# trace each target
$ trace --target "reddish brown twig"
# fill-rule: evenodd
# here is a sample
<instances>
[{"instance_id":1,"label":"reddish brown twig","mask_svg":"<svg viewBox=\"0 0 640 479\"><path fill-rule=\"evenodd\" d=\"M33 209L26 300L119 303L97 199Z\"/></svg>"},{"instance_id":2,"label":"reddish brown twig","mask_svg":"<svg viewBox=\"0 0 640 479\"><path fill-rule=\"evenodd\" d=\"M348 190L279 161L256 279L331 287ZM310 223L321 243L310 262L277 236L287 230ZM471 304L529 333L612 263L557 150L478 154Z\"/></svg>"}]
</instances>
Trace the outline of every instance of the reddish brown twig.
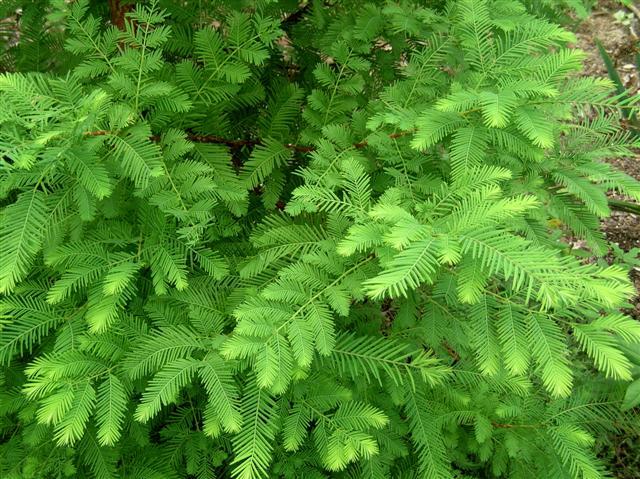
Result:
<instances>
[{"instance_id":1,"label":"reddish brown twig","mask_svg":"<svg viewBox=\"0 0 640 479\"><path fill-rule=\"evenodd\" d=\"M190 141L202 143L209 143L224 144L230 147L234 148L238 148L244 146L254 146L262 143L258 140L242 139L229 139L215 135L188 134L187 136Z\"/></svg>"},{"instance_id":2,"label":"reddish brown twig","mask_svg":"<svg viewBox=\"0 0 640 479\"><path fill-rule=\"evenodd\" d=\"M88 131L83 133L85 137L86 136L91 136L89 137L98 136L102 136L110 134L110 132L106 130L97 130L93 131Z\"/></svg>"},{"instance_id":3,"label":"reddish brown twig","mask_svg":"<svg viewBox=\"0 0 640 479\"><path fill-rule=\"evenodd\" d=\"M207 143L224 144L232 148L238 148L244 146L254 146L262 143L258 140L240 139L237 140L224 138L216 135L187 134L187 137L190 141L202 143ZM92 131L88 131L83 133L84 136L93 137L110 135L114 133L108 130L107 130L96 130ZM293 149L300 149L300 151L307 151L307 148L313 148L311 147L301 147L292 144L284 145ZM149 139L156 142L160 140L160 135L152 135Z\"/></svg>"},{"instance_id":4,"label":"reddish brown twig","mask_svg":"<svg viewBox=\"0 0 640 479\"><path fill-rule=\"evenodd\" d=\"M191 134L187 134L187 137L190 141L202 143L224 144L232 148L239 148L245 146L255 146L264 144L260 139L230 139L215 135ZM315 151L316 147L309 145L299 145L287 142L284 146L295 151L306 153ZM107 130L97 130L93 131L84 132L84 136L104 136L113 133ZM402 137L412 133L413 130L390 134L389 138L393 139ZM365 139L364 141L353 144L353 148L360 149L367 147L369 144ZM160 137L156 135L149 138L153 141L159 141Z\"/></svg>"},{"instance_id":5,"label":"reddish brown twig","mask_svg":"<svg viewBox=\"0 0 640 479\"><path fill-rule=\"evenodd\" d=\"M388 138L392 139L396 139L410 134L414 132L414 130L406 130L408 131L404 131L388 135ZM358 149L364 148L368 146L369 144L365 139L364 141L357 143L356 142L353 146Z\"/></svg>"},{"instance_id":6,"label":"reddish brown twig","mask_svg":"<svg viewBox=\"0 0 640 479\"><path fill-rule=\"evenodd\" d=\"M312 146L298 145L290 143L288 143L284 145L286 147L293 150L305 153L315 151L316 148Z\"/></svg>"},{"instance_id":7,"label":"reddish brown twig","mask_svg":"<svg viewBox=\"0 0 640 479\"><path fill-rule=\"evenodd\" d=\"M125 22L126 14L132 10L132 6L123 4L122 0L109 0L110 19L112 24L113 25L120 30L124 30L125 26Z\"/></svg>"},{"instance_id":8,"label":"reddish brown twig","mask_svg":"<svg viewBox=\"0 0 640 479\"><path fill-rule=\"evenodd\" d=\"M442 344L449 356L452 358L454 363L457 363L460 359L460 355L449 345L447 341L443 341Z\"/></svg>"},{"instance_id":9,"label":"reddish brown twig","mask_svg":"<svg viewBox=\"0 0 640 479\"><path fill-rule=\"evenodd\" d=\"M502 428L506 429L517 428L532 428L536 429L542 427L542 425L540 424L516 424L500 423L492 422L492 426L495 428Z\"/></svg>"}]
</instances>

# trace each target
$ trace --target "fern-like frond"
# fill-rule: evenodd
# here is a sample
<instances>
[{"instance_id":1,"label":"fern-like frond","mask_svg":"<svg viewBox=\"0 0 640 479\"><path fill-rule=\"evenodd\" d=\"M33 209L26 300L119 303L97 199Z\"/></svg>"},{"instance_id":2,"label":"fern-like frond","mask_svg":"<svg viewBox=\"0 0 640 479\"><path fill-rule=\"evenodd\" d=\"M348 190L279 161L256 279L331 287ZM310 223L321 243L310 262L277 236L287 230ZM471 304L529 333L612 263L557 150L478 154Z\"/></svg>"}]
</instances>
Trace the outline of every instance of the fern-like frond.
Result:
<instances>
[{"instance_id":1,"label":"fern-like frond","mask_svg":"<svg viewBox=\"0 0 640 479\"><path fill-rule=\"evenodd\" d=\"M55 432L54 436L59 445L72 445L84 435L85 427L90 415L93 411L96 398L96 392L88 379L74 389L74 398L69 408L55 428Z\"/></svg>"},{"instance_id":2,"label":"fern-like frond","mask_svg":"<svg viewBox=\"0 0 640 479\"><path fill-rule=\"evenodd\" d=\"M528 336L532 355L540 371L544 385L553 396L566 396L570 393L573 380L573 376L567 356L567 347L562 333L558 325L548 316L532 314L528 318Z\"/></svg>"},{"instance_id":3,"label":"fern-like frond","mask_svg":"<svg viewBox=\"0 0 640 479\"><path fill-rule=\"evenodd\" d=\"M8 322L0 321L0 364L8 364L16 354L21 355L26 352L32 352L35 346L59 325L65 321L65 316L55 309L42 298L34 295L14 295L0 300L0 318L9 318Z\"/></svg>"},{"instance_id":4,"label":"fern-like frond","mask_svg":"<svg viewBox=\"0 0 640 479\"><path fill-rule=\"evenodd\" d=\"M96 412L98 425L97 437L100 445L113 445L119 440L123 425L128 404L128 395L124 385L118 377L110 373L98 387L97 396Z\"/></svg>"},{"instance_id":5,"label":"fern-like frond","mask_svg":"<svg viewBox=\"0 0 640 479\"><path fill-rule=\"evenodd\" d=\"M404 407L407 413L411 435L411 440L418 458L419 469L421 474L428 479L443 479L451 477L451 471L447 458L440 427L427 402L420 392L415 392L408 390Z\"/></svg>"},{"instance_id":6,"label":"fern-like frond","mask_svg":"<svg viewBox=\"0 0 640 479\"><path fill-rule=\"evenodd\" d=\"M251 380L245 387L243 393L243 405L241 409L243 428L235 437L232 444L235 455L234 462L233 477L243 479L258 479L268 477L269 465L273 451L276 432L276 426L274 419L276 412L276 403L266 390L260 389L255 381Z\"/></svg>"},{"instance_id":7,"label":"fern-like frond","mask_svg":"<svg viewBox=\"0 0 640 479\"><path fill-rule=\"evenodd\" d=\"M210 353L203 361L202 366L197 370L202 380L209 397L209 401L207 405L215 414L217 418L226 430L230 432L237 432L241 430L242 418L239 411L237 389L233 379L232 372L228 365L218 356Z\"/></svg>"},{"instance_id":8,"label":"fern-like frond","mask_svg":"<svg viewBox=\"0 0 640 479\"><path fill-rule=\"evenodd\" d=\"M148 385L136 410L134 415L135 419L144 422L152 418L160 411L161 407L176 401L179 391L191 381L194 375L200 366L200 362L192 358L179 358L165 365L153 378Z\"/></svg>"},{"instance_id":9,"label":"fern-like frond","mask_svg":"<svg viewBox=\"0 0 640 479\"><path fill-rule=\"evenodd\" d=\"M126 175L130 177L140 189L145 188L151 179L163 175L164 171L159 148L149 141L150 132L147 126L141 125L129 130L125 136L108 135L107 141L113 149L112 153L115 159L120 162Z\"/></svg>"},{"instance_id":10,"label":"fern-like frond","mask_svg":"<svg viewBox=\"0 0 640 479\"><path fill-rule=\"evenodd\" d=\"M599 479L605 477L605 472L600 461L584 450L586 446L593 444L594 440L587 432L580 428L572 425L562 425L550 429L549 433L564 465L574 477L580 477L592 479Z\"/></svg>"},{"instance_id":11,"label":"fern-like frond","mask_svg":"<svg viewBox=\"0 0 640 479\"><path fill-rule=\"evenodd\" d=\"M132 378L136 379L149 374L172 362L189 357L191 353L199 349L205 349L201 339L191 330L185 327L173 326L163 328L153 332L147 336L139 339L135 347L125 360L123 365L125 369Z\"/></svg>"},{"instance_id":12,"label":"fern-like frond","mask_svg":"<svg viewBox=\"0 0 640 479\"><path fill-rule=\"evenodd\" d=\"M41 249L45 230L47 210L46 195L34 188L31 192L22 193L15 203L3 209L0 218L0 293L7 293L13 291L17 283L25 278L34 260L35 256Z\"/></svg>"},{"instance_id":13,"label":"fern-like frond","mask_svg":"<svg viewBox=\"0 0 640 479\"><path fill-rule=\"evenodd\" d=\"M408 290L417 288L421 283L432 283L439 265L437 258L438 250L438 241L434 238L427 238L415 242L395 256L394 258L377 277L366 280L365 286L369 295L374 298L379 298L386 295L397 296L405 296Z\"/></svg>"},{"instance_id":14,"label":"fern-like frond","mask_svg":"<svg viewBox=\"0 0 640 479\"><path fill-rule=\"evenodd\" d=\"M446 366L440 364L438 360L422 351L412 349L408 345L396 340L379 338L377 339L367 336L342 335L337 341L330 356L321 362L327 363L334 367L342 374L347 374L355 379L362 378L369 382L376 380L382 386L382 378L388 378L397 385L404 384L405 380L412 388L416 387L416 378L421 379L433 385L441 383L447 376L448 370Z\"/></svg>"},{"instance_id":15,"label":"fern-like frond","mask_svg":"<svg viewBox=\"0 0 640 479\"><path fill-rule=\"evenodd\" d=\"M269 138L265 140L265 144L257 146L253 151L249 159L245 164L244 179L245 185L249 188L253 188L261 184L271 173L275 169L285 164L291 155L291 151L285 147L282 143L273 139Z\"/></svg>"}]
</instances>

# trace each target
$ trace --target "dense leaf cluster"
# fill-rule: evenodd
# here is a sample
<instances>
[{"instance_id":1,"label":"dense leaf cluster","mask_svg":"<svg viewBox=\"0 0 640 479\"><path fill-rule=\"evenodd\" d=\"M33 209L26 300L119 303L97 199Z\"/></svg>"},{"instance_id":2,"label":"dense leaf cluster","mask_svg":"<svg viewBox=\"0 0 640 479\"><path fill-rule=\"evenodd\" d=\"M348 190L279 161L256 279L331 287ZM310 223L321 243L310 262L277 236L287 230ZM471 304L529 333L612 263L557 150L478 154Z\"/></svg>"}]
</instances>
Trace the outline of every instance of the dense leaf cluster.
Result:
<instances>
[{"instance_id":1,"label":"dense leaf cluster","mask_svg":"<svg viewBox=\"0 0 640 479\"><path fill-rule=\"evenodd\" d=\"M366 478L599 478L608 475L593 449L599 436L636 426L623 407L625 387L640 363L640 324L618 311L634 292L624 268L581 261L559 236L572 235L600 256L609 250L598 223L610 213L606 193L613 189L640 200L640 184L600 159L629 153L638 141L619 128L620 112L636 109L628 96L612 98L610 82L577 76L584 54L570 47L574 36L541 16L552 2L504 0L396 1L152 0L115 13L106 10L125 2L36 0L7 3L21 7L18 37L6 30L0 89L0 473L3 478Z\"/></svg>"}]
</instances>

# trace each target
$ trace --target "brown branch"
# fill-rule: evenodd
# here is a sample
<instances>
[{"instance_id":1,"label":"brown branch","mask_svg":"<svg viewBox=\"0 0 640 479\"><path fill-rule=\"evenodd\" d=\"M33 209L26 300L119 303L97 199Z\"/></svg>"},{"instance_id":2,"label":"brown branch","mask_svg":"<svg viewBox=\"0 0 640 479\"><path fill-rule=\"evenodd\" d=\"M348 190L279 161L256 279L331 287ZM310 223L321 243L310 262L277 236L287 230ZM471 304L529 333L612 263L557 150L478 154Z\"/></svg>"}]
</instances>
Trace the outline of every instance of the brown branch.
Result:
<instances>
[{"instance_id":1,"label":"brown branch","mask_svg":"<svg viewBox=\"0 0 640 479\"><path fill-rule=\"evenodd\" d=\"M187 134L187 138L192 141L202 143L207 143L224 144L233 148L238 148L244 146L254 146L262 143L257 140L240 139L238 140L229 139L214 135ZM88 131L83 133L83 135L89 137L104 136L113 134L113 132L106 130L96 130L94 131ZM160 136L156 135L152 135L149 139L156 142L160 140ZM307 147L299 147L296 145L288 144L287 147L295 149L300 148L309 148Z\"/></svg>"},{"instance_id":2,"label":"brown branch","mask_svg":"<svg viewBox=\"0 0 640 479\"><path fill-rule=\"evenodd\" d=\"M250 139L230 139L215 135L187 134L187 137L190 141L202 143L224 144L232 148L239 148L245 146L250 146L263 145L262 141L258 139L254 140ZM307 153L315 151L316 147L309 145L299 145L291 143L283 145L289 149L303 153ZM84 136L94 137L112 134L112 132L105 130L96 130L92 131L84 132ZM387 136L392 139L399 138L411 134L413 130L396 133ZM360 149L367 147L369 144L366 140L353 144L353 148ZM159 141L160 137L156 135L149 138L153 141Z\"/></svg>"},{"instance_id":3,"label":"brown branch","mask_svg":"<svg viewBox=\"0 0 640 479\"><path fill-rule=\"evenodd\" d=\"M125 20L126 14L132 10L132 5L123 5L122 0L109 0L110 19L112 24L113 25L120 30L125 30Z\"/></svg>"},{"instance_id":4,"label":"brown branch","mask_svg":"<svg viewBox=\"0 0 640 479\"><path fill-rule=\"evenodd\" d=\"M404 131L388 135L388 138L392 139L396 139L410 134L414 132L414 130L406 130L408 131ZM368 146L368 143L365 139L364 141L357 143L356 142L353 146L358 149L364 148Z\"/></svg>"},{"instance_id":5,"label":"brown branch","mask_svg":"<svg viewBox=\"0 0 640 479\"><path fill-rule=\"evenodd\" d=\"M281 27L285 30L292 27L304 19L305 15L310 11L312 5L311 2L306 2L297 10L291 13L284 18L281 23Z\"/></svg>"},{"instance_id":6,"label":"brown branch","mask_svg":"<svg viewBox=\"0 0 640 479\"><path fill-rule=\"evenodd\" d=\"M500 423L492 422L492 426L495 428L503 428L507 429L516 428L532 428L537 429L543 426L542 424L516 424Z\"/></svg>"},{"instance_id":7,"label":"brown branch","mask_svg":"<svg viewBox=\"0 0 640 479\"><path fill-rule=\"evenodd\" d=\"M92 137L95 136L102 136L110 134L112 132L105 130L94 130L96 131L92 131L84 132L83 135L86 136Z\"/></svg>"},{"instance_id":8,"label":"brown branch","mask_svg":"<svg viewBox=\"0 0 640 479\"><path fill-rule=\"evenodd\" d=\"M442 341L442 345L445 349L448 355L452 358L454 363L457 363L460 359L460 355L449 345L447 341Z\"/></svg>"},{"instance_id":9,"label":"brown branch","mask_svg":"<svg viewBox=\"0 0 640 479\"><path fill-rule=\"evenodd\" d=\"M239 148L243 146L254 146L262 143L258 140L242 139L234 140L215 135L186 134L190 141L202 143L207 143L224 144L230 147L235 148Z\"/></svg>"}]
</instances>

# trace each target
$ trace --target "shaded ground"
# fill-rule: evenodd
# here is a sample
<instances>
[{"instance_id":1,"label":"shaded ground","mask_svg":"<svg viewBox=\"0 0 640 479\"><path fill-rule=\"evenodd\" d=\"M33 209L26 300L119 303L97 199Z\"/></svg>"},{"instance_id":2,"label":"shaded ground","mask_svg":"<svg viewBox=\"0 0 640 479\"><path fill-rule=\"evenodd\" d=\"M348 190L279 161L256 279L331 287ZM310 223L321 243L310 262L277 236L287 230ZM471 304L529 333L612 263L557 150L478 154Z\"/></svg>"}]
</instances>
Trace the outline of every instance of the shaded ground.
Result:
<instances>
[{"instance_id":1,"label":"shaded ground","mask_svg":"<svg viewBox=\"0 0 640 479\"><path fill-rule=\"evenodd\" d=\"M637 91L640 86L635 61L635 55L637 51L637 44L640 39L640 25L637 18L629 11L621 8L620 3L612 0L600 0L592 15L578 26L576 32L578 39L578 47L586 52L589 57L586 62L584 71L586 75L606 77L607 71L596 47L595 40L600 40L609 54L613 59L620 74L627 87Z\"/></svg>"}]
</instances>

